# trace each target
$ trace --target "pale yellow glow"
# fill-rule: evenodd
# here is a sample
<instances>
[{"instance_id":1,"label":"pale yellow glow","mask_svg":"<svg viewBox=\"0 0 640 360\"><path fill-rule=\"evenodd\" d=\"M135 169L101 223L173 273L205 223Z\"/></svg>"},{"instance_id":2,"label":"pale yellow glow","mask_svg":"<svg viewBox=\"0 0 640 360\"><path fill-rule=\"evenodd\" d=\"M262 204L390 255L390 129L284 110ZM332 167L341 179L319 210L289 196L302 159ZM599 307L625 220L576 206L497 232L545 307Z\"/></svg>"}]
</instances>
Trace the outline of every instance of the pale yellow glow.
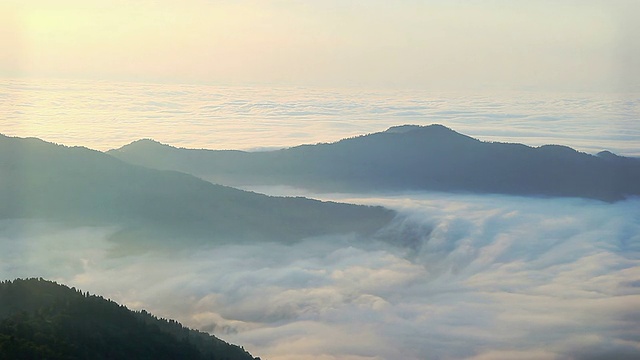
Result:
<instances>
[{"instance_id":1,"label":"pale yellow glow","mask_svg":"<svg viewBox=\"0 0 640 360\"><path fill-rule=\"evenodd\" d=\"M3 23L0 43L15 54L0 57L0 75L18 75L236 84L245 84L400 87L511 87L586 88L598 86L615 87L616 77L628 70L620 58L620 47L638 48L626 36L622 18L634 5L630 2L589 0L581 2L467 1L453 2L434 0L393 2L348 0L344 1L207 1L203 0L181 1L49 1L45 0L19 1L11 0L0 5Z\"/></svg>"}]
</instances>

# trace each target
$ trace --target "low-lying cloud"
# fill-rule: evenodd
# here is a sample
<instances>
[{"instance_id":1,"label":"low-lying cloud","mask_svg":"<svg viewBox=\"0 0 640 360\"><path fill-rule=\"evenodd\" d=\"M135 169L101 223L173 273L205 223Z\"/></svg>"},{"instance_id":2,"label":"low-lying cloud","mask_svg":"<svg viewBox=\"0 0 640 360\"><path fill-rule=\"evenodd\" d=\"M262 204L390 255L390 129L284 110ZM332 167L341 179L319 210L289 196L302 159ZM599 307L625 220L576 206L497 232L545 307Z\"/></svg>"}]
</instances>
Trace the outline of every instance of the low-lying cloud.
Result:
<instances>
[{"instance_id":1,"label":"low-lying cloud","mask_svg":"<svg viewBox=\"0 0 640 360\"><path fill-rule=\"evenodd\" d=\"M209 246L169 254L158 251L122 256L107 239L117 229L105 228L64 229L51 224L8 220L0 224L0 277L42 276L109 297L136 309L144 308L160 316L175 318L187 325L212 332L226 340L241 345L254 354L270 360L301 359L575 359L636 358L640 356L640 221L640 198L611 204L579 199L540 199L500 196L445 195L431 192L380 196L323 195L327 199L386 205L399 211L403 215L374 239L363 239L352 235L308 239L292 245L273 243Z\"/></svg>"},{"instance_id":2,"label":"low-lying cloud","mask_svg":"<svg viewBox=\"0 0 640 360\"><path fill-rule=\"evenodd\" d=\"M426 125L440 123L467 135L486 141L516 142L534 146L549 144L563 144L590 153L609 150L622 155L640 156L640 124L637 120L640 106L637 93L611 95L592 93L568 94L550 94L530 92L486 93L473 95L461 93L440 93L412 90L361 91L333 89L230 87L195 85L145 84L58 80L0 80L0 117L2 121L2 134L16 136L33 136L68 145L80 145L99 150L117 148L141 138L150 138L179 147L218 149L257 149L287 147L306 143L331 142L349 137L382 131L391 126L407 124Z\"/></svg>"}]
</instances>

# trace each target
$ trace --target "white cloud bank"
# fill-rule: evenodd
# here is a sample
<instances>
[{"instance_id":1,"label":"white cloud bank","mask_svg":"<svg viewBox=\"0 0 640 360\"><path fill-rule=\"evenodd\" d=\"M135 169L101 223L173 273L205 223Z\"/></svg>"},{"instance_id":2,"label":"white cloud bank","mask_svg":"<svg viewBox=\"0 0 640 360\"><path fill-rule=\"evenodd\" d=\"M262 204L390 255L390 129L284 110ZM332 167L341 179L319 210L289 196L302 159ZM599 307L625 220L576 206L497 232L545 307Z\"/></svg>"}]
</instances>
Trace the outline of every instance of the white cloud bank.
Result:
<instances>
[{"instance_id":1,"label":"white cloud bank","mask_svg":"<svg viewBox=\"0 0 640 360\"><path fill-rule=\"evenodd\" d=\"M487 141L517 142L529 145L563 144L591 154L607 149L621 155L640 156L640 123L638 119L640 104L638 93L612 95L595 93L551 94L527 92L494 93L486 92L479 94L384 90L375 91L297 88L263 88L148 84L50 80L46 81L0 80L0 133L16 136L32 136L67 145L81 145L100 150L116 148L141 138L150 138L173 145L191 148L234 149L276 148L311 143L336 141L348 137L380 131L396 125L441 123L459 132Z\"/></svg>"},{"instance_id":2,"label":"white cloud bank","mask_svg":"<svg viewBox=\"0 0 640 360\"><path fill-rule=\"evenodd\" d=\"M343 237L311 239L289 246L274 243L214 246L169 254L151 253L114 257L107 239L112 229L65 229L41 224L34 228L23 222L3 222L0 231L0 277L42 276L106 296L137 309L144 308L161 316L172 317L192 327L208 330L266 359L514 359L628 359L640 357L640 231L640 199L608 204L586 200L428 194L406 194L373 198L350 196L332 197L356 202L382 204L397 209L406 215L385 233L401 237L403 246L395 246L384 241Z\"/></svg>"}]
</instances>

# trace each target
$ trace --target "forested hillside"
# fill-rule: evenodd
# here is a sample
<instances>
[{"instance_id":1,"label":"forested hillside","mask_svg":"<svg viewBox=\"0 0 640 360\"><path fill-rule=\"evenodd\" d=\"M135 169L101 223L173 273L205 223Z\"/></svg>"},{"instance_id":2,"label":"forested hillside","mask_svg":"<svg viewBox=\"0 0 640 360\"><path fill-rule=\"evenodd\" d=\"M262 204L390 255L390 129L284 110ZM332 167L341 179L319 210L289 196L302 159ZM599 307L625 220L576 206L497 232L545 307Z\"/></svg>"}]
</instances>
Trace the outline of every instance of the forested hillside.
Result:
<instances>
[{"instance_id":1,"label":"forested hillside","mask_svg":"<svg viewBox=\"0 0 640 360\"><path fill-rule=\"evenodd\" d=\"M161 245L161 239L179 245L183 239L195 239L209 243L249 240L295 241L308 237L340 233L372 233L384 226L395 216L394 212L381 208L326 202L303 198L272 197L214 184L184 173L157 170L130 164L103 153L85 148L57 145L33 138L13 138L0 135L0 219L43 219L80 225L114 225L123 229L117 236L128 241L154 240L151 245Z\"/></svg>"},{"instance_id":2,"label":"forested hillside","mask_svg":"<svg viewBox=\"0 0 640 360\"><path fill-rule=\"evenodd\" d=\"M390 128L386 131L342 140L334 143L298 146L281 150L262 152L220 151L175 148L149 140L141 140L108 153L129 162L154 168L176 170L192 174L211 181L228 185L285 185L329 192L412 191L419 190L559 197L580 197L611 201L617 201L631 195L640 195L640 160L617 156L609 152L602 152L597 155L582 153L565 146L549 145L534 148L523 144L484 142L456 132L441 125L419 126L405 125Z\"/></svg>"},{"instance_id":3,"label":"forested hillside","mask_svg":"<svg viewBox=\"0 0 640 360\"><path fill-rule=\"evenodd\" d=\"M252 360L256 359L237 345L232 345L206 333L191 330L172 320L159 319L144 311L134 312L112 301L43 279L18 279L0 283L0 359L47 359L51 360L90 359L167 359Z\"/></svg>"}]
</instances>

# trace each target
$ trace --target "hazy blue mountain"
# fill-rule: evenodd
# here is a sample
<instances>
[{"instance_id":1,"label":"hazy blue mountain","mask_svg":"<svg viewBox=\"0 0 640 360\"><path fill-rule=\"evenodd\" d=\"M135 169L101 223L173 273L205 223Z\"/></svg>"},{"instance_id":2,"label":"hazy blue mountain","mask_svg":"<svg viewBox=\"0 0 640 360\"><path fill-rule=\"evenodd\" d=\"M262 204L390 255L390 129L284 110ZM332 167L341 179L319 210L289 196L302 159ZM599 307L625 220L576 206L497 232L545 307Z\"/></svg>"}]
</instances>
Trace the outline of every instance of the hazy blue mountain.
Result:
<instances>
[{"instance_id":1,"label":"hazy blue mountain","mask_svg":"<svg viewBox=\"0 0 640 360\"><path fill-rule=\"evenodd\" d=\"M520 144L485 142L461 134L441 125L420 126L405 125L390 128L386 131L347 139L328 144L305 145L268 152L219 151L176 148L150 140L140 140L116 150L111 150L109 154L132 163L160 169L172 169L192 174L218 183L238 185L288 185L324 191L421 190L551 196L582 197L613 201L640 194L640 160L620 157L608 152L601 153L597 156L579 152L565 146L549 145L535 148Z\"/></svg>"},{"instance_id":2,"label":"hazy blue mountain","mask_svg":"<svg viewBox=\"0 0 640 360\"><path fill-rule=\"evenodd\" d=\"M174 171L162 171L129 164L104 153L79 147L69 147L48 143L38 139L13 138L0 135L0 219L30 218L47 219L77 224L117 224L125 227L119 237L132 239L147 235L170 240L183 237L226 240L263 239L293 241L305 237L348 232L371 233L383 226L395 216L393 212L383 208L324 202L302 198L272 197L213 184L190 175Z\"/></svg>"},{"instance_id":3,"label":"hazy blue mountain","mask_svg":"<svg viewBox=\"0 0 640 360\"><path fill-rule=\"evenodd\" d=\"M43 279L18 279L0 283L0 359L97 359L161 359L258 360L241 348L227 343L211 335L184 327L176 321L160 319L146 312L134 312L112 301Z\"/></svg>"}]
</instances>

